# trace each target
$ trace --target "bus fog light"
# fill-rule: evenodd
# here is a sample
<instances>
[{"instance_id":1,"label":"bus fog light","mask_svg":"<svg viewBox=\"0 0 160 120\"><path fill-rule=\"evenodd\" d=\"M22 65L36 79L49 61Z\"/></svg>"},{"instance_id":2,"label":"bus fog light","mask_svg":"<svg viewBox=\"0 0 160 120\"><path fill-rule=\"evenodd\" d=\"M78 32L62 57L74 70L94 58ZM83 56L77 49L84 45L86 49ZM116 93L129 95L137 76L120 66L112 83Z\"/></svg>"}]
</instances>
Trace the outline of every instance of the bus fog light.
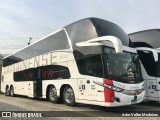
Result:
<instances>
[{"instance_id":1,"label":"bus fog light","mask_svg":"<svg viewBox=\"0 0 160 120\"><path fill-rule=\"evenodd\" d=\"M145 89L141 89L137 91L137 94L141 94L144 90Z\"/></svg>"},{"instance_id":2,"label":"bus fog light","mask_svg":"<svg viewBox=\"0 0 160 120\"><path fill-rule=\"evenodd\" d=\"M120 99L116 97L112 97L113 100L117 102L120 102Z\"/></svg>"}]
</instances>

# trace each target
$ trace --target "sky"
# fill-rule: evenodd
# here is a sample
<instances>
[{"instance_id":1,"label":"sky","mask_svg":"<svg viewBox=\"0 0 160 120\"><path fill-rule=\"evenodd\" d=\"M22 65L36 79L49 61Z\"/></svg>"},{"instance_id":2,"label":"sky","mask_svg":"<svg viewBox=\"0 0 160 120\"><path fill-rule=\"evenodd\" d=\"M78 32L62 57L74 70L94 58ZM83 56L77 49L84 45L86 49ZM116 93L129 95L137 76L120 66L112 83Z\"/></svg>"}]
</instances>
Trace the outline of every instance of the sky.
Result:
<instances>
[{"instance_id":1,"label":"sky","mask_svg":"<svg viewBox=\"0 0 160 120\"><path fill-rule=\"evenodd\" d=\"M28 42L30 37L32 37L31 43L32 43L45 36L71 23L84 18L91 17L96 17L104 19L110 21L119 25L127 34L138 31L149 29L160 28L160 0L0 0L0 54L9 54L14 52L26 46Z\"/></svg>"}]
</instances>

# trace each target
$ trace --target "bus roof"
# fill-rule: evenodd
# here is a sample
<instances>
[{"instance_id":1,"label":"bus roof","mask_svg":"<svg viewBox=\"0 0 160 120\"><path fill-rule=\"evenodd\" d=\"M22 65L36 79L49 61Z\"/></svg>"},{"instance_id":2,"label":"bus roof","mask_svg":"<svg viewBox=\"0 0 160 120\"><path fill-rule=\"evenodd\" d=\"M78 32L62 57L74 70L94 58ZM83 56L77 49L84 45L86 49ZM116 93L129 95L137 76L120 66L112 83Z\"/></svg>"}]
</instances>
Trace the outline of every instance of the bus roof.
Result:
<instances>
[{"instance_id":1,"label":"bus roof","mask_svg":"<svg viewBox=\"0 0 160 120\"><path fill-rule=\"evenodd\" d=\"M75 43L80 42L91 39L102 36L110 35L118 37L122 42L123 45L126 46L132 46L127 34L117 25L113 23L102 19L91 17L92 18L87 18L77 21L66 26L62 28L57 31L52 33L47 36L40 39L34 43L25 47L10 55L4 58L5 59L12 56L16 57L20 58L19 57L22 52L23 51L27 50L30 51L29 48L36 46L36 43L44 42L45 40L46 39L53 36L58 32L63 29L66 29L67 32L72 44L73 50L76 50L76 46ZM27 58L28 59L27 57L22 57L24 58L23 60ZM41 52L40 54L42 54ZM37 53L36 55L38 55ZM26 52L25 53L26 55Z\"/></svg>"},{"instance_id":2,"label":"bus roof","mask_svg":"<svg viewBox=\"0 0 160 120\"><path fill-rule=\"evenodd\" d=\"M140 31L133 33L129 34L129 36L131 40L134 44L135 47L144 47L155 48L159 48L160 46L160 29L151 29L147 30Z\"/></svg>"},{"instance_id":3,"label":"bus roof","mask_svg":"<svg viewBox=\"0 0 160 120\"><path fill-rule=\"evenodd\" d=\"M64 27L66 30L71 40L73 48L73 50L75 46L74 46L76 42L82 42L88 40L93 39L97 37L105 36L109 35L118 37L121 41L124 46L127 46L132 47L132 46L127 34L117 25L109 21L98 18L90 17L92 18L88 18L77 21Z\"/></svg>"}]
</instances>

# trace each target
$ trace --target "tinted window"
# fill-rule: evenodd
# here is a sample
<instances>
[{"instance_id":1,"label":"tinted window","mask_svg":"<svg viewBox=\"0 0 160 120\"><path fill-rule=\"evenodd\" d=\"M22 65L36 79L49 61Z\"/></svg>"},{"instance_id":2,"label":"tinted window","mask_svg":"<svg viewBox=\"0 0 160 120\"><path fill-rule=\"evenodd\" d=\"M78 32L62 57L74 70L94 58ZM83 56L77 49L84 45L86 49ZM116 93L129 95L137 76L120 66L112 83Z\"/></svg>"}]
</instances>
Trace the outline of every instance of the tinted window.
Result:
<instances>
[{"instance_id":1,"label":"tinted window","mask_svg":"<svg viewBox=\"0 0 160 120\"><path fill-rule=\"evenodd\" d=\"M144 66L144 67L146 71L149 76L156 76L157 71L156 70L156 64L154 60L153 53L148 51L144 52L142 51L138 51L139 56L143 66Z\"/></svg>"},{"instance_id":2,"label":"tinted window","mask_svg":"<svg viewBox=\"0 0 160 120\"><path fill-rule=\"evenodd\" d=\"M44 66L37 68L40 69L40 74L42 75L40 75L42 80L47 80L56 79L61 77L60 72L60 67L57 65L51 65L47 66Z\"/></svg>"},{"instance_id":3,"label":"tinted window","mask_svg":"<svg viewBox=\"0 0 160 120\"><path fill-rule=\"evenodd\" d=\"M141 73L140 65L138 55L134 53L125 52L125 51L122 53L116 53L114 49L113 48L105 47L104 48L105 58L106 62L105 63L107 67L108 77L109 79L122 82L125 83L138 83L143 81Z\"/></svg>"},{"instance_id":4,"label":"tinted window","mask_svg":"<svg viewBox=\"0 0 160 120\"><path fill-rule=\"evenodd\" d=\"M63 29L62 31L61 31L50 36L30 46L20 51L9 57L5 59L4 58L3 65L4 67L21 61L24 60L31 58L35 56L37 56L50 51L65 49L69 49L69 44L65 33Z\"/></svg>"},{"instance_id":5,"label":"tinted window","mask_svg":"<svg viewBox=\"0 0 160 120\"><path fill-rule=\"evenodd\" d=\"M87 46L85 47L80 47L76 50L73 52L75 57L79 72L80 72L80 74L95 76L99 77L103 77L102 67L101 52L101 47L99 46Z\"/></svg>"},{"instance_id":6,"label":"tinted window","mask_svg":"<svg viewBox=\"0 0 160 120\"><path fill-rule=\"evenodd\" d=\"M70 73L68 68L63 66L57 65L50 65L48 66L43 66L35 68L27 69L22 71L14 72L14 81L32 81L38 79L36 78L43 80L47 80L62 79L69 79L70 77Z\"/></svg>"},{"instance_id":7,"label":"tinted window","mask_svg":"<svg viewBox=\"0 0 160 120\"><path fill-rule=\"evenodd\" d=\"M103 72L102 65L101 56L99 55L94 56L86 57L85 60L86 74L89 75L99 77L103 77Z\"/></svg>"},{"instance_id":8,"label":"tinted window","mask_svg":"<svg viewBox=\"0 0 160 120\"><path fill-rule=\"evenodd\" d=\"M142 63L142 64L144 67L148 75L151 76L156 77L160 77L160 61L155 62L153 55L153 53L148 51L144 52L142 51L138 51L139 57L140 55L140 59ZM160 53L158 53L158 60L160 60Z\"/></svg>"},{"instance_id":9,"label":"tinted window","mask_svg":"<svg viewBox=\"0 0 160 120\"><path fill-rule=\"evenodd\" d=\"M83 47L78 47L77 50L74 50L73 53L75 57L75 59L78 59L93 55L101 54L101 47L99 46L87 46Z\"/></svg>"},{"instance_id":10,"label":"tinted window","mask_svg":"<svg viewBox=\"0 0 160 120\"><path fill-rule=\"evenodd\" d=\"M60 68L60 74L62 79L69 79L71 76L68 68L63 66L59 66Z\"/></svg>"},{"instance_id":11,"label":"tinted window","mask_svg":"<svg viewBox=\"0 0 160 120\"><path fill-rule=\"evenodd\" d=\"M86 73L85 59L84 58L76 60L77 66L80 74L81 74L85 75Z\"/></svg>"},{"instance_id":12,"label":"tinted window","mask_svg":"<svg viewBox=\"0 0 160 120\"><path fill-rule=\"evenodd\" d=\"M78 59L77 62L78 67L80 74L93 76L98 77L103 77L103 71L102 64L101 55L96 55L94 56L90 56L86 57L83 59Z\"/></svg>"},{"instance_id":13,"label":"tinted window","mask_svg":"<svg viewBox=\"0 0 160 120\"><path fill-rule=\"evenodd\" d=\"M70 77L70 73L68 68L63 66L55 65L51 65L47 66L44 66L37 68L40 69L41 73L41 79L44 80L59 79L69 79Z\"/></svg>"},{"instance_id":14,"label":"tinted window","mask_svg":"<svg viewBox=\"0 0 160 120\"><path fill-rule=\"evenodd\" d=\"M33 81L35 78L35 69L33 68L25 70L21 71L15 72L14 73L13 77L14 75L14 81L18 81L16 82L21 81Z\"/></svg>"},{"instance_id":15,"label":"tinted window","mask_svg":"<svg viewBox=\"0 0 160 120\"><path fill-rule=\"evenodd\" d=\"M133 46L130 40L129 39L128 35L117 25L111 22L105 20L99 19L92 19L93 22L97 30L98 35L99 37L101 36L105 36L109 35L118 37L122 42L122 43L124 46L128 46L133 47Z\"/></svg>"},{"instance_id":16,"label":"tinted window","mask_svg":"<svg viewBox=\"0 0 160 120\"><path fill-rule=\"evenodd\" d=\"M159 61L156 62L156 67L157 77L160 77L160 57L160 53L158 53L158 59Z\"/></svg>"},{"instance_id":17,"label":"tinted window","mask_svg":"<svg viewBox=\"0 0 160 120\"><path fill-rule=\"evenodd\" d=\"M133 45L136 47L144 47L153 48L150 44L143 42L133 42Z\"/></svg>"}]
</instances>

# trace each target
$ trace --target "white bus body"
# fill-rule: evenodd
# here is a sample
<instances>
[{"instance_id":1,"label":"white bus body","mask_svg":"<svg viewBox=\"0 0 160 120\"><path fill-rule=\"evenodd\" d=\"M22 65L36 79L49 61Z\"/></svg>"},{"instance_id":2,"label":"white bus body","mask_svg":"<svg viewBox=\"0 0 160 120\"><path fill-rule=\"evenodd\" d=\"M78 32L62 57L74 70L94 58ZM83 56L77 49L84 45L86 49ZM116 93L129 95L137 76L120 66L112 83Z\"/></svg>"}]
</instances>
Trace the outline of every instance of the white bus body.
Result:
<instances>
[{"instance_id":1,"label":"white bus body","mask_svg":"<svg viewBox=\"0 0 160 120\"><path fill-rule=\"evenodd\" d=\"M67 26L35 43L28 46L19 51L4 58L2 72L1 91L12 97L14 94L23 95L30 97L48 98L51 102L56 103L63 100L65 104L72 106L76 103L90 104L110 107L127 105L139 103L143 100L145 92L144 89L144 82L141 76L139 61L136 50L130 47L128 37L120 27L110 22L96 18L87 18L89 19L84 19Z\"/></svg>"},{"instance_id":2,"label":"white bus body","mask_svg":"<svg viewBox=\"0 0 160 120\"><path fill-rule=\"evenodd\" d=\"M142 74L145 84L145 92L146 90L145 97L145 101L160 101L160 51L158 48L160 45L159 39L160 37L159 29L153 29L151 30L146 30L130 34L129 35L129 36L134 44L136 48L140 58L141 62L141 68Z\"/></svg>"}]
</instances>

